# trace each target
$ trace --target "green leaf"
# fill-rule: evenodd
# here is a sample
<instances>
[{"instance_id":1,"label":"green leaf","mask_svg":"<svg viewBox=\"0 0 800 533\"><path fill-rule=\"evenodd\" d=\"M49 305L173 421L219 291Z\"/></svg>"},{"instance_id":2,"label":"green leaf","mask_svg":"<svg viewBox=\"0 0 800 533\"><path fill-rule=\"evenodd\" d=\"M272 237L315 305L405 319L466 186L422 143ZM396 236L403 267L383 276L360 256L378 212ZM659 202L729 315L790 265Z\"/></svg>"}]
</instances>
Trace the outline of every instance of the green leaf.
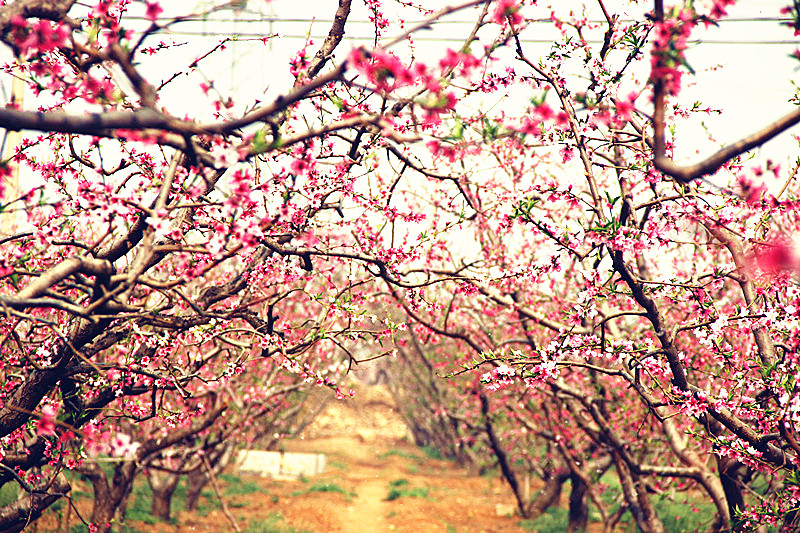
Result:
<instances>
[{"instance_id":1,"label":"green leaf","mask_svg":"<svg viewBox=\"0 0 800 533\"><path fill-rule=\"evenodd\" d=\"M254 153L262 153L266 151L270 148L271 143L267 141L267 133L266 129L261 129L254 135L251 142L251 146Z\"/></svg>"},{"instance_id":2,"label":"green leaf","mask_svg":"<svg viewBox=\"0 0 800 533\"><path fill-rule=\"evenodd\" d=\"M344 103L342 99L336 95L330 95L329 97L332 102L337 108L340 112L344 112L346 109L344 105Z\"/></svg>"}]
</instances>

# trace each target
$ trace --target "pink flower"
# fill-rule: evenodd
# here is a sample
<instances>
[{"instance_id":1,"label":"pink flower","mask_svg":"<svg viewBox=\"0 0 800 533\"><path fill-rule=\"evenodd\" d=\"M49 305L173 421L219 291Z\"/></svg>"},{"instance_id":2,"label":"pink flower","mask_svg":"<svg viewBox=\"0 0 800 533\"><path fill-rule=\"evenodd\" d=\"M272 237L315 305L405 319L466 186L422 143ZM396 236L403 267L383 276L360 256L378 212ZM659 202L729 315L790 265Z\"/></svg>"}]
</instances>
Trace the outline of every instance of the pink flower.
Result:
<instances>
[{"instance_id":1,"label":"pink flower","mask_svg":"<svg viewBox=\"0 0 800 533\"><path fill-rule=\"evenodd\" d=\"M539 120L535 118L528 117L524 117L522 125L519 129L521 133L533 135L537 135L541 133L541 129Z\"/></svg>"},{"instance_id":2,"label":"pink flower","mask_svg":"<svg viewBox=\"0 0 800 533\"><path fill-rule=\"evenodd\" d=\"M497 6L493 15L493 21L498 24L503 24L509 19L512 25L517 25L521 23L523 19L519 12L520 7L518 4L517 0L497 0Z\"/></svg>"},{"instance_id":3,"label":"pink flower","mask_svg":"<svg viewBox=\"0 0 800 533\"><path fill-rule=\"evenodd\" d=\"M729 6L734 4L735 0L715 0L712 8L711 15L711 19L717 19L721 18L727 14L726 8Z\"/></svg>"},{"instance_id":4,"label":"pink flower","mask_svg":"<svg viewBox=\"0 0 800 533\"><path fill-rule=\"evenodd\" d=\"M763 183L757 184L744 176L739 176L738 179L740 189L748 205L752 206L760 203L765 192L767 192L767 186Z\"/></svg>"},{"instance_id":5,"label":"pink flower","mask_svg":"<svg viewBox=\"0 0 800 533\"><path fill-rule=\"evenodd\" d=\"M767 246L756 254L756 264L762 271L768 274L777 274L781 272L800 270L800 251L795 243L784 241L777 241Z\"/></svg>"},{"instance_id":6,"label":"pink flower","mask_svg":"<svg viewBox=\"0 0 800 533\"><path fill-rule=\"evenodd\" d=\"M111 441L110 443L112 455L116 457L123 457L127 459L132 459L140 445L139 443L133 441L129 435L122 433L117 433Z\"/></svg>"},{"instance_id":7,"label":"pink flower","mask_svg":"<svg viewBox=\"0 0 800 533\"><path fill-rule=\"evenodd\" d=\"M375 84L380 90L389 91L412 84L417 79L418 73L407 67L394 55L380 49L375 49L369 52L362 49L354 49L348 59L353 68L365 75L370 82Z\"/></svg>"},{"instance_id":8,"label":"pink flower","mask_svg":"<svg viewBox=\"0 0 800 533\"><path fill-rule=\"evenodd\" d=\"M214 163L217 168L228 168L234 165L240 161L241 156L237 148L232 145L214 145L211 149L211 155L214 160Z\"/></svg>"},{"instance_id":9,"label":"pink flower","mask_svg":"<svg viewBox=\"0 0 800 533\"><path fill-rule=\"evenodd\" d=\"M535 111L540 120L544 121L553 118L554 113L551 107L546 103L542 103L536 107Z\"/></svg>"},{"instance_id":10,"label":"pink flower","mask_svg":"<svg viewBox=\"0 0 800 533\"><path fill-rule=\"evenodd\" d=\"M49 52L65 45L69 36L69 32L64 24L54 24L47 20L40 20L31 26L27 34L22 30L15 32L15 40L22 56L29 57L41 53Z\"/></svg>"},{"instance_id":11,"label":"pink flower","mask_svg":"<svg viewBox=\"0 0 800 533\"><path fill-rule=\"evenodd\" d=\"M146 2L146 18L151 21L155 22L160 14L163 12L163 9L158 2Z\"/></svg>"},{"instance_id":12,"label":"pink flower","mask_svg":"<svg viewBox=\"0 0 800 533\"><path fill-rule=\"evenodd\" d=\"M51 405L45 405L42 409L40 417L37 423L37 435L44 436L55 434L55 421L57 410Z\"/></svg>"},{"instance_id":13,"label":"pink flower","mask_svg":"<svg viewBox=\"0 0 800 533\"><path fill-rule=\"evenodd\" d=\"M570 122L569 121L569 116L565 111L560 111L555 115L555 120L556 126L560 128L565 129L569 126Z\"/></svg>"},{"instance_id":14,"label":"pink flower","mask_svg":"<svg viewBox=\"0 0 800 533\"><path fill-rule=\"evenodd\" d=\"M474 69L480 67L481 61L471 54L462 54L453 50L448 48L445 57L440 60L439 64L443 73L448 69L456 69L460 64L460 73L465 76L469 76Z\"/></svg>"},{"instance_id":15,"label":"pink flower","mask_svg":"<svg viewBox=\"0 0 800 533\"><path fill-rule=\"evenodd\" d=\"M638 93L632 92L624 99L619 99L616 101L617 119L623 123L630 120L635 109L635 102L638 97Z\"/></svg>"}]
</instances>

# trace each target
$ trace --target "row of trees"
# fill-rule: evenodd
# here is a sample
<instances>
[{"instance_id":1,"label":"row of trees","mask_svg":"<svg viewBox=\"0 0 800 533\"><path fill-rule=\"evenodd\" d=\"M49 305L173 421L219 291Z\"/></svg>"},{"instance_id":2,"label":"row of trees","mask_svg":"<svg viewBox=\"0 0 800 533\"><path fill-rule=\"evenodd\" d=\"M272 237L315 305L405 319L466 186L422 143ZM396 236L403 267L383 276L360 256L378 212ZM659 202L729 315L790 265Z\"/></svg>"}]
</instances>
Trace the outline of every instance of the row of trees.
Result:
<instances>
[{"instance_id":1,"label":"row of trees","mask_svg":"<svg viewBox=\"0 0 800 533\"><path fill-rule=\"evenodd\" d=\"M167 64L180 45L162 36L191 17L168 18L159 3L100 0L87 8L73 1L18 0L0 7L3 40L16 56L7 69L27 82L41 105L0 109L0 127L28 133L9 162L3 162L5 235L0 238L0 374L0 483L19 487L20 497L0 510L0 530L21 530L70 491L68 471L84 474L96 491L90 527L104 532L120 522L134 477L146 471L162 517L178 475L208 475L232 446L290 432L310 386L327 386L344 398L341 378L351 366L375 357L397 357L389 376L418 438L471 461L491 450L526 516L541 513L570 479L570 530L584 529L591 503L611 531L625 513L645 532L665 530L652 501L686 491L715 505L712 530L797 525L798 456L796 260L791 242L797 227L794 169L744 160L741 156L799 121L798 111L692 166L673 162L673 124L702 107L682 108L677 95L690 71L685 54L692 31L723 18L732 0L664 6L661 0L619 5L597 0L601 23L585 15L592 6L475 0L434 12L424 3L396 2L406 17L389 16L389 2L365 1L376 37L370 47L342 45L354 5L339 0L326 36L286 59L291 85L279 96L244 103L212 86L198 67L223 51L225 42L208 44L189 65L156 81L157 65ZM436 57L424 57L414 38L456 12L475 21L459 42ZM177 82L199 97L196 116L179 116L160 95ZM559 31L545 54L534 56L524 32L544 17ZM622 491L613 509L601 497L603 476L613 475ZM543 478L546 487L533 498L524 489L519 470ZM781 180L781 190L766 189L767 175ZM110 457L114 465L112 477L97 463ZM10 185L17 172L22 177L19 196ZM797 5L782 14L797 22Z\"/></svg>"}]
</instances>

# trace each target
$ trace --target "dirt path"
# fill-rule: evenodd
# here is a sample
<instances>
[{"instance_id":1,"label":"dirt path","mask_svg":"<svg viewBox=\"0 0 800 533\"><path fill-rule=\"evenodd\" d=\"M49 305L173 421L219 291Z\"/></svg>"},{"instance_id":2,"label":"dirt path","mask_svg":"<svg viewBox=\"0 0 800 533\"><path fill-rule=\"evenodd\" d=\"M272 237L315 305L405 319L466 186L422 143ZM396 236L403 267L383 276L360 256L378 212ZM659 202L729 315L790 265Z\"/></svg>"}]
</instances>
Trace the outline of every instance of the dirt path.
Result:
<instances>
[{"instance_id":1,"label":"dirt path","mask_svg":"<svg viewBox=\"0 0 800 533\"><path fill-rule=\"evenodd\" d=\"M377 531L389 531L391 525L387 521L386 517L391 511L391 505L385 501L386 493L385 480L378 478L371 480L365 480L357 486L356 491L358 495L350 506L346 507L346 513L339 513L339 518L343 519L341 523L341 532L346 533L359 533L365 531L363 522L365 517L369 517L371 527Z\"/></svg>"},{"instance_id":2,"label":"dirt path","mask_svg":"<svg viewBox=\"0 0 800 533\"><path fill-rule=\"evenodd\" d=\"M341 494L329 492L298 494L280 511L286 523L296 529L317 532L355 533L396 531L402 533L421 532L520 532L519 517L497 517L497 505L506 507L513 502L513 496L503 482L495 477L480 477L450 461L428 458L424 451L405 442L379 437L367 443L355 437L342 436L297 442L286 448L292 451L313 451L327 454L329 467L328 472L303 484L307 487L322 483L340 487L355 495L349 499ZM388 499L393 490L395 499Z\"/></svg>"},{"instance_id":3,"label":"dirt path","mask_svg":"<svg viewBox=\"0 0 800 533\"><path fill-rule=\"evenodd\" d=\"M337 493L310 493L296 497L281 511L286 523L297 529L318 532L356 533L371 532L522 532L518 517L498 516L498 507L508 509L514 501L510 488L497 477L481 477L452 462L428 457L425 451L409 443L406 438L407 430L403 420L395 410L392 398L385 388L364 388L360 389L354 400L331 403L306 432L304 438L285 442L286 451L325 453L329 470L317 479L309 480L309 484L324 482L341 487L355 495L349 499Z\"/></svg>"},{"instance_id":4,"label":"dirt path","mask_svg":"<svg viewBox=\"0 0 800 533\"><path fill-rule=\"evenodd\" d=\"M450 461L432 458L423 450L407 442L405 424L394 409L391 397L385 389L364 388L354 400L330 403L323 414L305 432L303 438L284 441L282 445L285 451L324 453L327 461L327 472L313 478L296 480L276 480L231 472L220 479L223 498L242 531L279 533L456 533L522 532L519 517L498 516L498 508L513 506L513 497L506 484L496 476L482 477ZM208 489L197 512L185 512L176 502L173 523L155 522L144 519L128 521L128 531L145 533L230 532L232 527L222 510L218 498Z\"/></svg>"}]
</instances>

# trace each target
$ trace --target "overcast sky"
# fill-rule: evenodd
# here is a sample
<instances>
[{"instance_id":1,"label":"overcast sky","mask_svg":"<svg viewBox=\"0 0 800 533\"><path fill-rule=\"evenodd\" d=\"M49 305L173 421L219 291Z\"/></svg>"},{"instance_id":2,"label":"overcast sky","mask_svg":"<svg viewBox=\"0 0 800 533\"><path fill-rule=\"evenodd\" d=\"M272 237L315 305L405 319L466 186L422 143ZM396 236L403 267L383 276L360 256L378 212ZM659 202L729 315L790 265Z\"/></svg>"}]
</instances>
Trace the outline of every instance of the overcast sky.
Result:
<instances>
[{"instance_id":1,"label":"overcast sky","mask_svg":"<svg viewBox=\"0 0 800 533\"><path fill-rule=\"evenodd\" d=\"M700 38L704 44L693 45L688 55L690 63L697 73L696 79L682 90L681 98L688 104L696 101L725 111L721 116L703 117L708 133L699 119L679 129L678 154L690 159L697 150L704 156L715 148L709 136L720 142L733 142L794 108L788 101L795 91L792 81L798 79L798 61L787 57L794 49L792 30L773 21L759 21L760 18L776 18L788 0L743 0L730 11L730 20L723 21L720 27L694 31L693 38ZM172 113L196 116L199 111L212 112L209 101L192 92L202 77L213 80L221 93L227 95L230 90L243 107L258 98L267 99L287 90L293 81L288 71L287 58L302 45L309 34L318 46L327 31L336 8L337 0L250 0L245 11L218 11L203 21L187 22L173 27L174 32L158 37L168 42L186 43L170 52L157 62L144 60L145 73L155 85L212 47L221 38L235 34L241 35L242 41L229 44L227 50L201 63L193 84L180 77L164 89L162 100ZM420 60L436 61L447 47L453 47L469 32L476 13L470 10L451 15L440 22L434 30L416 34L416 54ZM364 43L371 34L363 1L354 0L345 43L340 44L339 58L353 47ZM532 41L526 45L533 55L546 52L550 45L547 40L555 34L549 21L532 24L525 36ZM785 134L763 149L769 156L787 166L798 150L796 141ZM161 1L165 9L164 16L199 12L213 3L194 0ZM525 7L527 16L538 18L550 13L546 2L539 0L537 7ZM382 0L391 21L396 22L403 12L393 0ZM607 0L606 5L612 13L623 13L623 9L636 9L624 1ZM561 9L569 5L580 6L580 2L565 0L554 4ZM590 3L589 18L601 18L599 10ZM426 0L426 7L458 3ZM266 35L276 35L265 46L258 39ZM26 103L28 109L36 104L29 94ZM420 16L406 13L407 20L420 20ZM6 92L11 84L3 79ZM138 5L130 11L135 15ZM386 36L397 34L395 29Z\"/></svg>"},{"instance_id":2,"label":"overcast sky","mask_svg":"<svg viewBox=\"0 0 800 533\"><path fill-rule=\"evenodd\" d=\"M719 142L733 142L794 108L788 101L795 91L792 81L798 79L798 61L788 56L796 48L792 30L775 22L757 19L780 17L779 11L789 0L747 0L730 9L730 17L717 28L697 29L692 37L702 40L702 44L693 45L688 54L689 62L697 73L696 79L685 87L681 96L686 103L700 102L713 108L725 110L721 116L701 117L709 129L707 134L699 120L680 129L681 141L677 147L679 155L690 156L698 149L703 155L715 147L708 140L709 134ZM215 61L204 64L200 69L220 87L235 87L243 102L254 98L266 89L268 93L284 91L291 81L286 63L289 54L301 47L307 33L319 44L327 30L337 4L336 0L274 0L270 2L251 0L245 12L225 11L213 14L208 22L189 23L175 27L175 40L193 40L195 33L235 32L253 38L266 34L278 35L268 46L245 42L235 43ZM453 47L468 33L474 17L474 11L463 11L443 19L433 31L419 33L417 37L417 55L422 61L428 56L435 61L447 47ZM370 30L363 2L355 0L347 31L347 41L340 46L340 55L353 46L366 43ZM788 134L764 148L770 157L785 161L797 144ZM530 39L545 41L554 34L550 23L537 23L526 34ZM393 22L403 13L392 0L382 0ZM550 11L541 0L537 8L526 7L526 14L537 18ZM613 12L629 9L628 2L607 1L606 5ZM549 44L529 43L529 50L545 53ZM458 3L428 0L424 5L432 7ZM601 13L592 3L589 10L590 18L601 18ZM167 10L178 9L179 4L198 5L187 1L170 3ZM579 2L562 2L555 4L561 7L570 3L577 6ZM186 50L188 59L198 49ZM408 20L420 19L405 12ZM258 22L245 22L249 19L263 19Z\"/></svg>"}]
</instances>

